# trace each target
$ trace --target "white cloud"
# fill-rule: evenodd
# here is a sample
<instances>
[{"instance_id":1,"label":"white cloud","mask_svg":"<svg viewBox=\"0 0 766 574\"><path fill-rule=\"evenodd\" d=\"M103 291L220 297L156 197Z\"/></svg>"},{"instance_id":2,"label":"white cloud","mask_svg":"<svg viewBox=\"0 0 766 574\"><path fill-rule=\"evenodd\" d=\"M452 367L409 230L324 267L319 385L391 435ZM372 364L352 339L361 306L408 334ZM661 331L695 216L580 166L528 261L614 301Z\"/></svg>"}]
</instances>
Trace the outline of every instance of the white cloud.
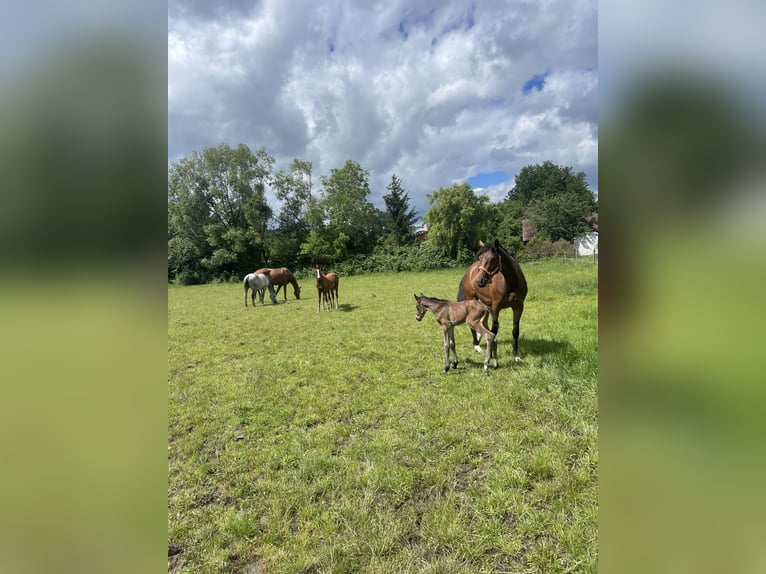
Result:
<instances>
[{"instance_id":1,"label":"white cloud","mask_svg":"<svg viewBox=\"0 0 766 574\"><path fill-rule=\"evenodd\" d=\"M374 201L380 206L392 173L401 178L414 206L422 213L427 209L426 193L484 171L505 171L512 178L525 165L551 160L585 172L594 186L597 180L597 103L596 0L573 2L558 0L539 4L481 3L462 1L385 2L368 6L337 2L289 2L265 0L256 6L224 2L215 9L180 1L169 8L168 35L169 161L221 142L267 148L283 168L295 157L312 161L317 192L320 178L352 158L369 171ZM543 90L524 95L521 87L534 75L548 72ZM491 189L492 200L504 197L506 188Z\"/></svg>"}]
</instances>

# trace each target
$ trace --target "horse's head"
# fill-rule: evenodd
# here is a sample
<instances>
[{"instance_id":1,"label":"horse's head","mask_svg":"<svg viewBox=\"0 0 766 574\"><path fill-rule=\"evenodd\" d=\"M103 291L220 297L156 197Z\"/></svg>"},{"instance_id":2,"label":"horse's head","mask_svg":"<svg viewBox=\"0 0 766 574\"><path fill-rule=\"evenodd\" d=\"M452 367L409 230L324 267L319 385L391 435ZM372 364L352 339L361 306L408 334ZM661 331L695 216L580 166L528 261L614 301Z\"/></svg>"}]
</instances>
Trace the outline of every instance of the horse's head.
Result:
<instances>
[{"instance_id":1,"label":"horse's head","mask_svg":"<svg viewBox=\"0 0 766 574\"><path fill-rule=\"evenodd\" d=\"M421 321L428 309L422 301L424 296L421 292L421 296L414 295L416 302L416 320Z\"/></svg>"},{"instance_id":2,"label":"horse's head","mask_svg":"<svg viewBox=\"0 0 766 574\"><path fill-rule=\"evenodd\" d=\"M479 276L476 282L481 289L491 282L493 276L501 270L501 259L499 242L496 238L494 244L488 245L481 243L481 247L476 257L476 268L479 272Z\"/></svg>"}]
</instances>

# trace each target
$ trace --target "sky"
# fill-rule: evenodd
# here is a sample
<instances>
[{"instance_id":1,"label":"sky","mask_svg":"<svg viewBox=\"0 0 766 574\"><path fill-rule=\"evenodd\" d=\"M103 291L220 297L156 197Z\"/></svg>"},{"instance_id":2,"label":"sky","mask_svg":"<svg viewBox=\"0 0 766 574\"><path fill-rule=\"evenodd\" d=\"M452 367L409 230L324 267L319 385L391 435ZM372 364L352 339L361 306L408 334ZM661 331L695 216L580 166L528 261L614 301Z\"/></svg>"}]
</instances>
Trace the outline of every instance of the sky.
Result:
<instances>
[{"instance_id":1,"label":"sky","mask_svg":"<svg viewBox=\"0 0 766 574\"><path fill-rule=\"evenodd\" d=\"M353 2L338 0L224 0L213 3L200 0L170 0L168 6L168 163L223 142L232 146L245 142L253 151L263 146L276 160L275 169L286 169L294 158L311 161L315 194L321 190L320 178L353 159L369 172L370 201L382 209L386 187L395 173L420 216L428 209L427 193L465 181L495 202L503 199L521 168L548 160L584 173L592 191L598 192L598 17L596 0L490 1L444 0Z\"/></svg>"}]
</instances>

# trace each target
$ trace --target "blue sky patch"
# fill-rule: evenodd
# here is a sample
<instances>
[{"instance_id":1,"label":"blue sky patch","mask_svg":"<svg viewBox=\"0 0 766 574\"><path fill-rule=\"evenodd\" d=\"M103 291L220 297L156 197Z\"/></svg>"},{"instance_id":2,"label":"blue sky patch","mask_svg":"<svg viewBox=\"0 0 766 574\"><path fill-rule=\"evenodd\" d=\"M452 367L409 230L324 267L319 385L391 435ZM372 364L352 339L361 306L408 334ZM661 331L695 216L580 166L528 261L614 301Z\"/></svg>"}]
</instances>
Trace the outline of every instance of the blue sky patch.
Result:
<instances>
[{"instance_id":1,"label":"blue sky patch","mask_svg":"<svg viewBox=\"0 0 766 574\"><path fill-rule=\"evenodd\" d=\"M503 171L498 171L494 172L481 172L467 179L467 183L473 188L484 188L502 183L508 181L508 175Z\"/></svg>"},{"instance_id":2,"label":"blue sky patch","mask_svg":"<svg viewBox=\"0 0 766 574\"><path fill-rule=\"evenodd\" d=\"M533 75L524 85L522 89L523 94L528 95L532 90L541 91L545 84L545 80L550 74L550 72L545 72L547 73Z\"/></svg>"}]
</instances>

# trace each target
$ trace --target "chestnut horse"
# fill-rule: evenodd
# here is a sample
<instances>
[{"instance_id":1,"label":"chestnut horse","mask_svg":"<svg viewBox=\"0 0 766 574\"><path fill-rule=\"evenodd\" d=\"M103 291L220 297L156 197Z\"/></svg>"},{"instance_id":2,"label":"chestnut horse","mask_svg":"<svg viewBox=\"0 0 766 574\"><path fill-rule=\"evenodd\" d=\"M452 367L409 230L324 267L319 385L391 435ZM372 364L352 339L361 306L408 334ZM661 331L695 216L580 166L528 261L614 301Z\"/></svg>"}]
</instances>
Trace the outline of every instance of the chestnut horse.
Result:
<instances>
[{"instance_id":1,"label":"chestnut horse","mask_svg":"<svg viewBox=\"0 0 766 574\"><path fill-rule=\"evenodd\" d=\"M515 258L495 240L493 244L480 243L480 248L474 261L463 276L458 289L457 300L477 299L490 306L498 322L493 325L492 330L496 337L499 329L499 314L502 309L510 307L513 311L513 353L515 361L519 361L518 347L519 325L524 308L524 303L527 293L527 283L521 268ZM471 329L475 349L481 352L475 329ZM497 343L495 338L493 343L495 356Z\"/></svg>"},{"instance_id":2,"label":"chestnut horse","mask_svg":"<svg viewBox=\"0 0 766 574\"><path fill-rule=\"evenodd\" d=\"M313 265L314 273L317 281L318 301L317 313L319 313L324 299L325 307L329 311L331 308L338 309L338 289L339 279L336 273L331 273L325 274L317 265Z\"/></svg>"},{"instance_id":3,"label":"chestnut horse","mask_svg":"<svg viewBox=\"0 0 766 574\"><path fill-rule=\"evenodd\" d=\"M276 288L275 292L277 295L282 287L284 287L284 299L287 300L286 289L289 282L293 287L295 299L300 300L300 288L296 279L292 273L288 269L283 267L284 268L262 268L255 271L255 274L270 272L270 276L273 284Z\"/></svg>"},{"instance_id":4,"label":"chestnut horse","mask_svg":"<svg viewBox=\"0 0 766 574\"><path fill-rule=\"evenodd\" d=\"M449 372L450 366L450 349L454 357L453 368L458 368L458 358L456 353L454 335L454 326L466 323L473 329L479 331L485 338L487 345L487 349L484 362L484 373L488 375L488 366L494 346L495 334L486 328L484 324L487 315L491 315L495 323L494 313L490 307L477 300L473 299L455 302L426 297L421 292L421 296L415 295L416 305L416 320L420 322L427 311L431 311L442 327L444 340L445 362L443 373ZM495 355L494 367L497 368L497 359Z\"/></svg>"}]
</instances>

